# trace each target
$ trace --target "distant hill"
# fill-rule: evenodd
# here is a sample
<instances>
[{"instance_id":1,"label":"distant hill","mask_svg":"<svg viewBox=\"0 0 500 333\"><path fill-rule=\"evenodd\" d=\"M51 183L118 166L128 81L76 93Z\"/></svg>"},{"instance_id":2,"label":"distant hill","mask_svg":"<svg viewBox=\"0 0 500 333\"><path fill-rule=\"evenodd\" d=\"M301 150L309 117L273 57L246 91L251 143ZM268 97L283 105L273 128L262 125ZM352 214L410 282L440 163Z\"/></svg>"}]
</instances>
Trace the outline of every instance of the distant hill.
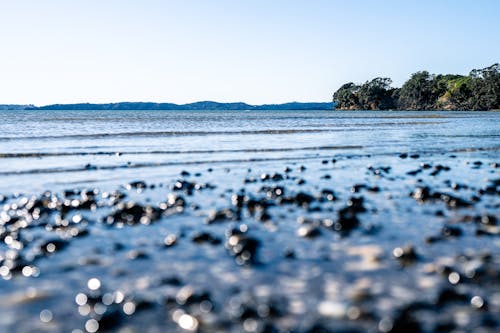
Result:
<instances>
[{"instance_id":1,"label":"distant hill","mask_svg":"<svg viewBox=\"0 0 500 333\"><path fill-rule=\"evenodd\" d=\"M32 105L23 105L5 104L0 104L0 110L22 110L31 108L35 107Z\"/></svg>"},{"instance_id":2,"label":"distant hill","mask_svg":"<svg viewBox=\"0 0 500 333\"><path fill-rule=\"evenodd\" d=\"M234 103L221 103L210 101L203 101L186 104L162 103L136 102L128 102L101 104L80 103L78 104L56 104L38 107L33 106L29 106L24 109L32 110L333 110L333 102L325 103L306 103L294 102L282 104L252 105L240 102Z\"/></svg>"}]
</instances>

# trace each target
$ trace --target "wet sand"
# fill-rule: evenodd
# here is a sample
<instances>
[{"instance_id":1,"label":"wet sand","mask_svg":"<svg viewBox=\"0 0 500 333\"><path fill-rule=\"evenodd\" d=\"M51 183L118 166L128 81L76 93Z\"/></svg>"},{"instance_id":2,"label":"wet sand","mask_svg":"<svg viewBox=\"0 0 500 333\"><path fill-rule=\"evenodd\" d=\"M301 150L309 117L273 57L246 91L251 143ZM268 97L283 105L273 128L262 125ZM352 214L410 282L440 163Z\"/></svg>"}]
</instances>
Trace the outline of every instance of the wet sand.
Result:
<instances>
[{"instance_id":1,"label":"wet sand","mask_svg":"<svg viewBox=\"0 0 500 333\"><path fill-rule=\"evenodd\" d=\"M7 164L0 176L11 185L2 184L0 222L0 331L11 332L273 332L497 332L500 326L500 199L500 147L493 134L483 139L460 139L459 129L448 148L436 147L437 142L407 150L405 145L369 147L354 135L342 144L326 144L274 147L210 149L194 149L179 157L172 149L150 149L152 157L137 150L117 149L112 154L98 154L90 148L83 152L1 151L0 160ZM69 158L74 154L79 159L74 164L61 166L50 158ZM40 180L53 176L53 183L38 192ZM116 164L114 159L129 159L133 157L149 159ZM7 160L14 160L25 168L8 168ZM171 154L180 160L160 160ZM87 166L81 161L92 156Z\"/></svg>"},{"instance_id":2,"label":"wet sand","mask_svg":"<svg viewBox=\"0 0 500 333\"><path fill-rule=\"evenodd\" d=\"M340 331L427 332L459 330L493 332L499 328L500 293L499 288L499 165L491 160L403 153L383 159L387 163L368 166L349 158L322 158L301 163L285 163L275 168L259 163L248 168L215 167L208 169L192 166L171 182L134 182L106 192L96 188L41 193L37 196L14 195L1 198L4 205L1 215L1 236L5 246L1 254L0 273L3 278L0 326L7 331L100 331L154 332L159 331L242 332L336 332ZM232 186L222 186L214 180L227 178Z\"/></svg>"}]
</instances>

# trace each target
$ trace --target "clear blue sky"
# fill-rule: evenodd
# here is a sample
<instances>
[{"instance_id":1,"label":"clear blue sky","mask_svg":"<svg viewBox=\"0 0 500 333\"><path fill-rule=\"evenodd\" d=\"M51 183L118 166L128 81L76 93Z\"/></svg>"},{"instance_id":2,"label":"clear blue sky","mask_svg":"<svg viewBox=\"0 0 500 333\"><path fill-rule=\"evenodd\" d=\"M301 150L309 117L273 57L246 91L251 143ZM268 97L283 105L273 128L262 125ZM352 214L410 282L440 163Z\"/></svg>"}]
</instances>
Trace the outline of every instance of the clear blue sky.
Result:
<instances>
[{"instance_id":1,"label":"clear blue sky","mask_svg":"<svg viewBox=\"0 0 500 333\"><path fill-rule=\"evenodd\" d=\"M347 81L363 82L376 76L392 77L395 85L400 85L414 72L425 69L435 73L468 73L470 69L484 67L500 61L500 0L282 0L0 0L0 103L26 103L41 104L84 102L150 101L183 103L202 100L241 101L252 103L278 103L288 101L329 101L334 90Z\"/></svg>"}]
</instances>

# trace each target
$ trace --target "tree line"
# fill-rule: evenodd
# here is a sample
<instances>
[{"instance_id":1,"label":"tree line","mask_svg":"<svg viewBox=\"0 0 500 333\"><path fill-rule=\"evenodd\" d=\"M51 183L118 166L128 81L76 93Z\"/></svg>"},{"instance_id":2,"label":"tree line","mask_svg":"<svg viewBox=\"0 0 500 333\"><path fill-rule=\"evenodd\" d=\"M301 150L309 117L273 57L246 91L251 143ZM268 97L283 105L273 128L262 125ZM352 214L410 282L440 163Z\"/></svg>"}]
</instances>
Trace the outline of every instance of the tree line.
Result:
<instances>
[{"instance_id":1,"label":"tree line","mask_svg":"<svg viewBox=\"0 0 500 333\"><path fill-rule=\"evenodd\" d=\"M389 78L377 78L360 85L351 82L343 85L333 94L333 99L336 109L345 110L496 110L500 109L500 65L498 63L482 69L473 69L468 76L449 74L445 75L439 74L431 74L427 71L422 71L412 74L410 79L403 84L401 88L390 87L393 81Z\"/></svg>"}]
</instances>

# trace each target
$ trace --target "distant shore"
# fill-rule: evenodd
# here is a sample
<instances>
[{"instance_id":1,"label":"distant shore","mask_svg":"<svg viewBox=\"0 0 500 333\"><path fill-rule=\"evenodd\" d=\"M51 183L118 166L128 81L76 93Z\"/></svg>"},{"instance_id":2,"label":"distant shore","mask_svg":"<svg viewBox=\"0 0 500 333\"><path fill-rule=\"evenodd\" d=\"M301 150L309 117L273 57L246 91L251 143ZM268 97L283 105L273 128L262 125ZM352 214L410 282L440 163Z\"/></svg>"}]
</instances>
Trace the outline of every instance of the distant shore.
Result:
<instances>
[{"instance_id":1,"label":"distant shore","mask_svg":"<svg viewBox=\"0 0 500 333\"><path fill-rule=\"evenodd\" d=\"M483 111L496 110L500 109L500 67L498 63L482 69L473 69L468 76L449 74L444 75L440 74L436 75L425 71L414 73L409 80L405 82L401 88L391 87L392 82L391 78L379 77L375 78L362 84L357 84L350 82L343 85L332 95L337 110L409 110L414 111L418 110L441 111Z\"/></svg>"},{"instance_id":2,"label":"distant shore","mask_svg":"<svg viewBox=\"0 0 500 333\"><path fill-rule=\"evenodd\" d=\"M253 105L241 102L229 103L223 103L208 101L197 102L185 104L165 103L141 102L126 102L98 104L88 103L64 104L55 104L43 106L27 105L0 105L0 110L201 110L211 111L214 110L235 110L243 111L248 110L252 111L263 110L331 110L335 107L333 102L320 103L314 102L294 102L279 104L273 104Z\"/></svg>"}]
</instances>

